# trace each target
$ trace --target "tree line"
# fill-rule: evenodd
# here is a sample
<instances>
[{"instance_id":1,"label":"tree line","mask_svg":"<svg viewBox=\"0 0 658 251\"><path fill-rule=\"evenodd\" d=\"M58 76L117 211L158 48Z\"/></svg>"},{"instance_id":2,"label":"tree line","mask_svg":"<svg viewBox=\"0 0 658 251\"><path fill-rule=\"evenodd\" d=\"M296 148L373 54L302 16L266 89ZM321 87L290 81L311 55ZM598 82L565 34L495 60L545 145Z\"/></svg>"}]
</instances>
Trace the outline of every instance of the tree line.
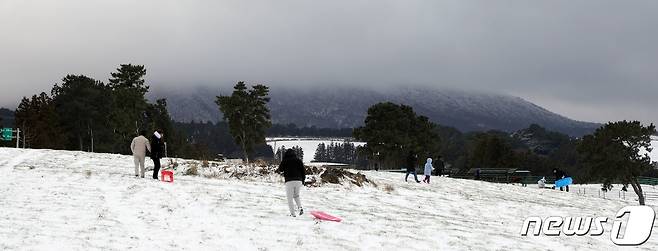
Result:
<instances>
[{"instance_id":1,"label":"tree line","mask_svg":"<svg viewBox=\"0 0 658 251\"><path fill-rule=\"evenodd\" d=\"M200 158L212 158L218 154L222 154L226 157L235 158L241 158L243 154L240 148L234 141L228 128L229 126L226 121L220 121L215 123L210 121L202 122L191 121L189 122L174 122L173 127L180 131L185 135L188 142L193 143L198 150ZM266 137L326 137L331 138L352 136L352 128L335 129L331 128L298 127L294 124L273 124L266 132ZM255 145L252 153L250 154L251 158L271 158L274 154L272 150L277 151L262 143Z\"/></svg>"},{"instance_id":2,"label":"tree line","mask_svg":"<svg viewBox=\"0 0 658 251\"><path fill-rule=\"evenodd\" d=\"M314 162L322 162L337 163L358 165L365 166L363 155L361 152L363 151L363 147L354 146L355 144L347 140L341 143L330 142L330 144L320 143L316 149L314 156Z\"/></svg>"},{"instance_id":3,"label":"tree line","mask_svg":"<svg viewBox=\"0 0 658 251\"><path fill-rule=\"evenodd\" d=\"M429 121L426 117L417 115L410 106L387 102L374 105L368 111L364 126L354 129L354 135L356 139L367 143L364 151L371 165L375 164L383 168L400 169L404 164L404 157L409 153L414 153L422 160L427 157L436 158L440 156L451 165L454 173L465 173L478 168L529 169L536 175L552 176L552 169L556 168L564 170L581 183L590 182L600 182L604 184L604 189L609 189L612 184L619 183L631 186L639 197L640 205L645 203L638 177L651 175L657 173L647 152L651 151L651 136L657 134L654 124L644 125L638 121L627 121L609 122L599 128L593 133L580 139L549 131L538 125L531 125L527 128L511 134L506 132L496 131L463 133L453 128L442 126Z\"/></svg>"},{"instance_id":4,"label":"tree line","mask_svg":"<svg viewBox=\"0 0 658 251\"><path fill-rule=\"evenodd\" d=\"M189 146L182 135L173 128L171 119L167 110L167 103L165 99L159 99L152 103L144 97L150 88L145 82L146 69L143 65L121 64L112 74L107 83L84 75L69 74L52 87L49 94L45 92L29 97L24 97L15 112L15 123L22 131L25 141L25 147L73 150L129 154L130 150L128 146L132 138L141 130L154 131L158 129L164 130L168 143L168 153L172 155L183 154Z\"/></svg>"}]
</instances>

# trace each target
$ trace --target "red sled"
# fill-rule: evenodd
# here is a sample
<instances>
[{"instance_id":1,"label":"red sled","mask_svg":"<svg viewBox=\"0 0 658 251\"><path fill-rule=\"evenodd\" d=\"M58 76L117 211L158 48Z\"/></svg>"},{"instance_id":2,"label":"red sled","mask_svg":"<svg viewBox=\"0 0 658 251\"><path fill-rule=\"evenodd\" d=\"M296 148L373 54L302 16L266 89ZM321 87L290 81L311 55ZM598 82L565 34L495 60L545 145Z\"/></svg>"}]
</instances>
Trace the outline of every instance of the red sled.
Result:
<instances>
[{"instance_id":1,"label":"red sled","mask_svg":"<svg viewBox=\"0 0 658 251\"><path fill-rule=\"evenodd\" d=\"M161 170L161 181L165 182L169 182L173 183L174 181L174 179L173 172L169 170ZM169 179L167 180L165 180L165 177L169 177Z\"/></svg>"}]
</instances>

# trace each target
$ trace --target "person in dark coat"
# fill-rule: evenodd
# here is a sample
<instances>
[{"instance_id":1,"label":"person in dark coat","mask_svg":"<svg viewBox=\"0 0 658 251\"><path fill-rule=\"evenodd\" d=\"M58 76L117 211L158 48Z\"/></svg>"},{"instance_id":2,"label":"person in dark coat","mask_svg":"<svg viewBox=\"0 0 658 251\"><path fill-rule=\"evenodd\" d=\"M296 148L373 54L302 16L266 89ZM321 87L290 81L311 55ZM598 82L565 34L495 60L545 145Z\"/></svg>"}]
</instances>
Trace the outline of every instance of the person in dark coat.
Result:
<instances>
[{"instance_id":1,"label":"person in dark coat","mask_svg":"<svg viewBox=\"0 0 658 251\"><path fill-rule=\"evenodd\" d=\"M568 177L570 177L567 173L559 169L555 168L553 169L553 173L555 176L555 181ZM566 186L566 191L569 192L569 186ZM563 191L564 189L564 187L560 187L560 191Z\"/></svg>"},{"instance_id":2,"label":"person in dark coat","mask_svg":"<svg viewBox=\"0 0 658 251\"><path fill-rule=\"evenodd\" d=\"M300 198L300 188L304 185L305 177L305 168L303 163L296 155L293 149L287 149L277 170L277 172L284 174L286 194L291 217L296 217L295 203L299 211L299 216L304 213Z\"/></svg>"},{"instance_id":3,"label":"person in dark coat","mask_svg":"<svg viewBox=\"0 0 658 251\"><path fill-rule=\"evenodd\" d=\"M442 156L438 156L438 157L433 164L435 168L435 172L437 176L441 176L443 175L445 166Z\"/></svg>"},{"instance_id":4,"label":"person in dark coat","mask_svg":"<svg viewBox=\"0 0 658 251\"><path fill-rule=\"evenodd\" d=\"M158 179L158 174L161 167L160 159L163 157L164 153L164 141L163 139L164 135L161 129L157 129L159 130L155 131L151 138L151 156L150 156L153 161L154 165L153 175L153 179Z\"/></svg>"},{"instance_id":5,"label":"person in dark coat","mask_svg":"<svg viewBox=\"0 0 658 251\"><path fill-rule=\"evenodd\" d=\"M407 182L409 174L413 174L414 178L417 183L421 183L420 182L417 177L416 166L417 168L417 158L415 154L411 151L410 151L406 159L406 171L405 182Z\"/></svg>"}]
</instances>

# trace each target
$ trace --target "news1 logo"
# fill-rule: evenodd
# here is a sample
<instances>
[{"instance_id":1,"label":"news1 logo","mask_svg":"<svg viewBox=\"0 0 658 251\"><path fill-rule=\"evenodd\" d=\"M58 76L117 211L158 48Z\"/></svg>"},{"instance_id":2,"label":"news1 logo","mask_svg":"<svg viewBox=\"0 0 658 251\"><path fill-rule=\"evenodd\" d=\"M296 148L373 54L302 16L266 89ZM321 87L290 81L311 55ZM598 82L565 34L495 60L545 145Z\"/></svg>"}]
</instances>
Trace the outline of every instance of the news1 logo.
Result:
<instances>
[{"instance_id":1,"label":"news1 logo","mask_svg":"<svg viewBox=\"0 0 658 251\"><path fill-rule=\"evenodd\" d=\"M620 246L636 246L644 244L650 238L654 224L655 218L655 212L652 207L644 206L626 206L618 211L613 222L610 238L613 243ZM538 236L542 233L547 236L558 236L562 234L569 236L582 236L586 235L595 236L601 236L604 232L603 225L609 221L607 217L574 217L549 217L543 220L539 217L528 217L524 222L521 231L521 236L527 236L530 229L531 224L534 223L534 227L532 235ZM625 223L621 219L628 214L628 219ZM621 230L624 226L624 231Z\"/></svg>"}]
</instances>

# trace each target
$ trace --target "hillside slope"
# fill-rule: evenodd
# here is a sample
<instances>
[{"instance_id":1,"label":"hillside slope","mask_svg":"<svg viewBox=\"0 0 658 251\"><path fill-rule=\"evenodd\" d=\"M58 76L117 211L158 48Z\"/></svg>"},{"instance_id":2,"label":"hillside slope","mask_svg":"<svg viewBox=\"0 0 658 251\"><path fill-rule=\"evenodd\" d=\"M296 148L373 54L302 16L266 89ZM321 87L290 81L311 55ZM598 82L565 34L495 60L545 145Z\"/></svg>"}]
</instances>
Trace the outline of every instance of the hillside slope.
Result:
<instances>
[{"instance_id":1,"label":"hillside slope","mask_svg":"<svg viewBox=\"0 0 658 251\"><path fill-rule=\"evenodd\" d=\"M376 90L340 87L329 87L304 90L278 87L272 89L270 106L274 123L294 123L300 126L313 126L325 128L352 128L362 125L369 107L379 102L388 101L410 105L420 114L428 117L433 121L445 125L455 127L463 131L478 131L496 129L510 132L525 128L534 123L555 131L578 136L591 132L599 124L576 121L554 113L518 97L494 94L424 88L407 88ZM152 93L153 97L167 97L169 104L169 110L173 118L178 121L217 121L222 118L214 101L221 90L225 95L231 92L231 88L218 88L200 87L195 89L185 90L159 90Z\"/></svg>"},{"instance_id":2,"label":"hillside slope","mask_svg":"<svg viewBox=\"0 0 658 251\"><path fill-rule=\"evenodd\" d=\"M177 175L174 184L132 177L132 156L61 151L0 148L0 170L3 174L0 184L0 249L75 250L101 249L106 250L425 250L602 250L618 249L609 240L610 224L606 225L606 233L602 236L521 237L519 233L524 219L530 216L612 216L622 207L635 202L584 197L571 193L502 184L434 177L430 185L403 182L400 174L377 172L364 173L379 186L356 187L330 184L302 190L302 200L307 211L322 210L342 217L345 221L338 223L313 221L307 214L296 218L288 217L282 180L278 177L243 179L225 177L209 178ZM640 249L655 250L658 246L658 240L654 237ZM388 185L392 187L392 191L383 188Z\"/></svg>"}]
</instances>

